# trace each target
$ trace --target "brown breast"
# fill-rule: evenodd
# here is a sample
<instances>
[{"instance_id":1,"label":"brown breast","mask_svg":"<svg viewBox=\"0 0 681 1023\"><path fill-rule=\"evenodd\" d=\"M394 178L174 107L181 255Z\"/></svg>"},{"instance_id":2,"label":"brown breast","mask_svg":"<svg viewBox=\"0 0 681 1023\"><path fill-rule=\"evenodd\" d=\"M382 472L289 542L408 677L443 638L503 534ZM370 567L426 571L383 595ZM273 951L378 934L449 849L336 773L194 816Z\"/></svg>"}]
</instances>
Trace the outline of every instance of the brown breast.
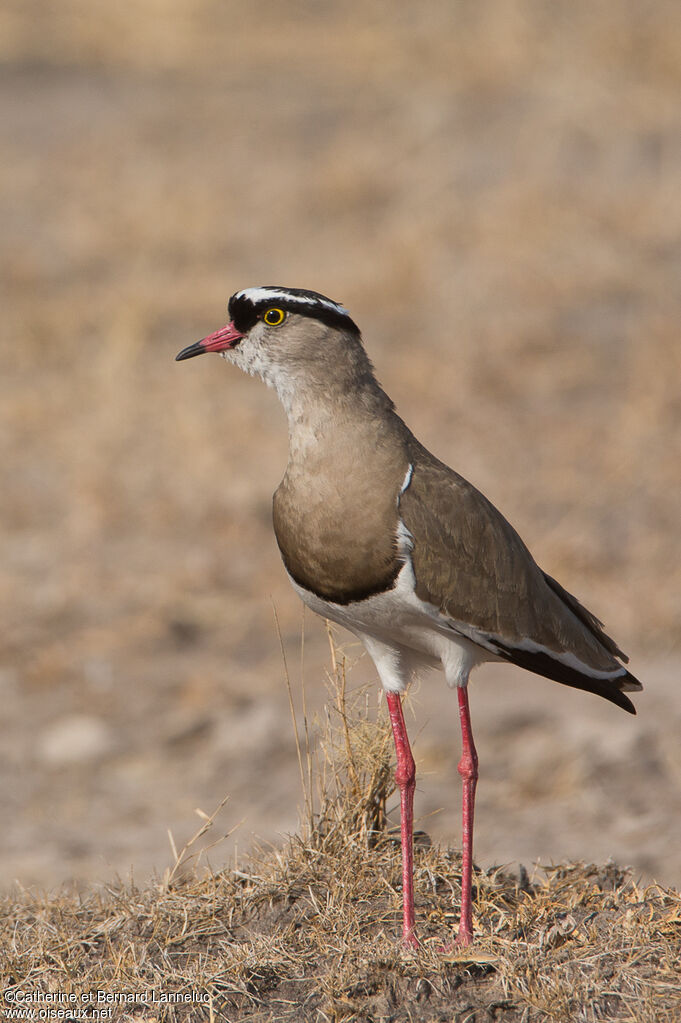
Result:
<instances>
[{"instance_id":1,"label":"brown breast","mask_svg":"<svg viewBox=\"0 0 681 1023\"><path fill-rule=\"evenodd\" d=\"M409 463L405 450L394 434L375 422L353 424L352 434L337 423L332 431L301 458L291 461L273 500L273 520L276 537L287 570L299 585L333 602L347 604L392 587L402 563L398 556L397 536L399 492ZM356 436L359 427L366 436Z\"/></svg>"}]
</instances>

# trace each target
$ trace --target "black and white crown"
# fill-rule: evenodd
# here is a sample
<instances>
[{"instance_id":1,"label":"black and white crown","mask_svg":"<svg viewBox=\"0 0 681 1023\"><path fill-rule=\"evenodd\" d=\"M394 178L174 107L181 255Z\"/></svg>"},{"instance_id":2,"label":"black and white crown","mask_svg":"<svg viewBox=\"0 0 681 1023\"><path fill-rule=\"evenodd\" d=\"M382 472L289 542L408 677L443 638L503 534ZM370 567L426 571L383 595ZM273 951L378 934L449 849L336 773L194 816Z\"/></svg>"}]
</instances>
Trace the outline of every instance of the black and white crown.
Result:
<instances>
[{"instance_id":1,"label":"black and white crown","mask_svg":"<svg viewBox=\"0 0 681 1023\"><path fill-rule=\"evenodd\" d=\"M253 327L262 313L268 308L274 305L283 310L316 319L330 326L351 331L359 335L359 330L345 307L316 292L309 290L276 286L263 286L244 289L234 294L229 301L229 316L238 331L245 333Z\"/></svg>"}]
</instances>

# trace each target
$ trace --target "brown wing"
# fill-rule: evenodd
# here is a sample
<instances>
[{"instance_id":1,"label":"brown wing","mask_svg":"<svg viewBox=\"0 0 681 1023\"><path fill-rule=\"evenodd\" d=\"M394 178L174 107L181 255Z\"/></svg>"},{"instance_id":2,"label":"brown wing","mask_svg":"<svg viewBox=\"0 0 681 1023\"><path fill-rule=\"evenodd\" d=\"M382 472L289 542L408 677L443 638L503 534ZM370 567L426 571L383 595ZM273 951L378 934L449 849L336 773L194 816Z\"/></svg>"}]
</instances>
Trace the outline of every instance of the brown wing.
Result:
<instances>
[{"instance_id":1,"label":"brown wing","mask_svg":"<svg viewBox=\"0 0 681 1023\"><path fill-rule=\"evenodd\" d=\"M413 537L412 555L417 595L436 606L453 621L478 634L481 643L502 657L532 671L568 685L592 691L635 713L633 706L621 690L643 688L616 658L626 659L615 643L604 633L600 622L555 580L543 573L513 527L476 488L413 441L414 469L409 486L401 496L399 508L403 522Z\"/></svg>"}]
</instances>

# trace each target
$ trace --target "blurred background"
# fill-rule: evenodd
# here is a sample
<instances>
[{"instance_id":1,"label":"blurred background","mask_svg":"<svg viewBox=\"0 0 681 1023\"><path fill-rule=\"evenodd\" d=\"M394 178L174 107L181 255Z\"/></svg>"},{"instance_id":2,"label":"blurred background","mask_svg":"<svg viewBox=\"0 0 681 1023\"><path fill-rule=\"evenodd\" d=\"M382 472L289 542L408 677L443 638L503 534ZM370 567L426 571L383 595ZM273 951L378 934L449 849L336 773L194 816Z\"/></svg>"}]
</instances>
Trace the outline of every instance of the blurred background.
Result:
<instances>
[{"instance_id":1,"label":"blurred background","mask_svg":"<svg viewBox=\"0 0 681 1023\"><path fill-rule=\"evenodd\" d=\"M253 834L272 841L293 828L302 798L274 606L297 702L303 680L311 716L324 706L329 653L323 623L306 616L286 580L271 529L270 502L286 462L286 423L272 392L213 357L176 365L176 351L227 322L226 299L238 288L265 283L316 289L346 304L361 327L380 379L421 441L483 490L516 526L541 565L605 620L645 685L636 719L599 700L507 667L486 667L473 679L471 700L481 765L475 851L480 864L614 858L666 883L681 884L681 561L679 557L681 434L681 8L675 0L430 0L426 2L233 0L5 0L0 13L0 160L2 273L0 759L0 885L106 881L116 873L141 880L171 862L167 828L179 846L226 794L217 831L237 830L210 855L215 867L250 847ZM416 813L431 836L459 845L459 735L455 699L435 673L411 695L408 713L419 770ZM353 688L376 680L371 663L341 634Z\"/></svg>"}]
</instances>

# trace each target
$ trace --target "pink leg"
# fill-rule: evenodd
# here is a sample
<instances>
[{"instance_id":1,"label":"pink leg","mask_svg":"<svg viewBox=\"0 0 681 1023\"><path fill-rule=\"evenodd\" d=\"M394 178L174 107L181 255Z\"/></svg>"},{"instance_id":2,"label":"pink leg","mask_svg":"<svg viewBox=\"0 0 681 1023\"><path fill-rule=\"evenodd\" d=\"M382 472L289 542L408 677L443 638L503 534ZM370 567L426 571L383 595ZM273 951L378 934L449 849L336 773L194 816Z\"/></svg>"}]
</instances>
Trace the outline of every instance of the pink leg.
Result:
<instances>
[{"instance_id":1,"label":"pink leg","mask_svg":"<svg viewBox=\"0 0 681 1023\"><path fill-rule=\"evenodd\" d=\"M463 783L462 822L462 873L461 886L462 890L460 923L456 943L461 946L468 946L473 939L472 916L472 857L475 791L478 777L478 758L473 739L470 716L467 687L457 688L462 735L462 755L458 767Z\"/></svg>"},{"instance_id":2,"label":"pink leg","mask_svg":"<svg viewBox=\"0 0 681 1023\"><path fill-rule=\"evenodd\" d=\"M402 880L403 888L403 942L408 947L415 948L419 946L415 934L413 875L413 800L415 785L415 764L410 747L399 694L387 692L386 696L395 744L397 764L395 780L400 791L401 813Z\"/></svg>"}]
</instances>

